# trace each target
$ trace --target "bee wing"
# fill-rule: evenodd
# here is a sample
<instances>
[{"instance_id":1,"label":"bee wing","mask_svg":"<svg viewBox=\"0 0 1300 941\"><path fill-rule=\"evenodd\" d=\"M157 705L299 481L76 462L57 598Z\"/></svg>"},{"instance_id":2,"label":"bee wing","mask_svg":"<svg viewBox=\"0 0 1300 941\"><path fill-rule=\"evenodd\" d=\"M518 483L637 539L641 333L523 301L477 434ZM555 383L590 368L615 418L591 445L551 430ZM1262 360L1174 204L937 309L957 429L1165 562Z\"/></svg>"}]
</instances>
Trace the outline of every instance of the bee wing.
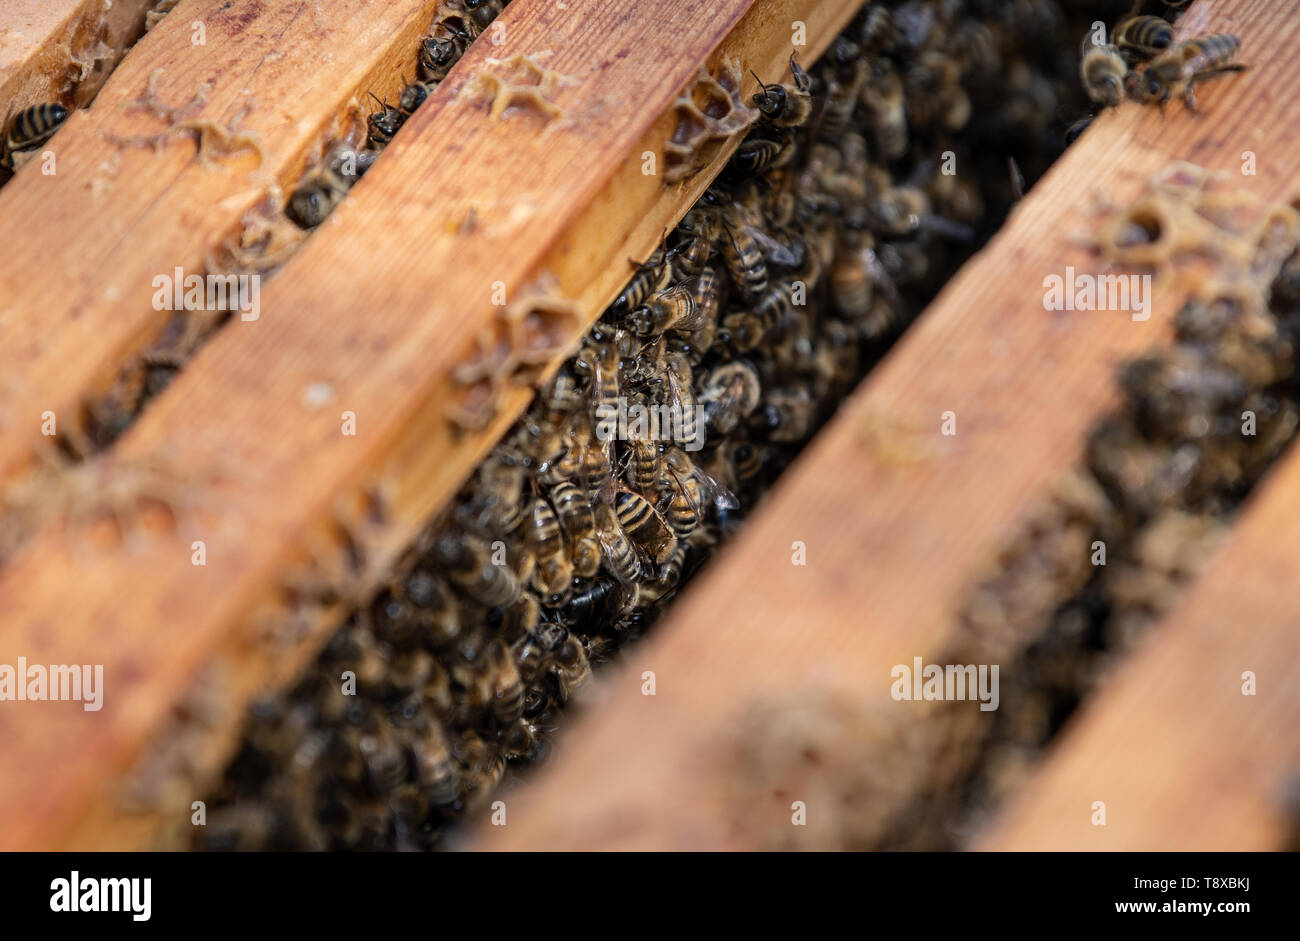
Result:
<instances>
[{"instance_id":1,"label":"bee wing","mask_svg":"<svg viewBox=\"0 0 1300 941\"><path fill-rule=\"evenodd\" d=\"M942 237L962 242L970 242L974 240L975 234L973 228L966 224L953 221L932 213L925 213L917 217L919 227Z\"/></svg>"},{"instance_id":2,"label":"bee wing","mask_svg":"<svg viewBox=\"0 0 1300 941\"><path fill-rule=\"evenodd\" d=\"M786 267L797 268L802 262L802 253L796 253L792 249L760 229L746 224L743 228L747 233L763 250L765 257L769 263Z\"/></svg>"},{"instance_id":3,"label":"bee wing","mask_svg":"<svg viewBox=\"0 0 1300 941\"><path fill-rule=\"evenodd\" d=\"M736 510L740 508L740 501L733 493L718 480L696 465L695 470L695 476L699 487L702 501L712 503L717 510Z\"/></svg>"},{"instance_id":4,"label":"bee wing","mask_svg":"<svg viewBox=\"0 0 1300 941\"><path fill-rule=\"evenodd\" d=\"M895 303L899 303L900 297L896 285L873 249L867 247L863 252L863 260L874 282L882 288L888 298Z\"/></svg>"}]
</instances>

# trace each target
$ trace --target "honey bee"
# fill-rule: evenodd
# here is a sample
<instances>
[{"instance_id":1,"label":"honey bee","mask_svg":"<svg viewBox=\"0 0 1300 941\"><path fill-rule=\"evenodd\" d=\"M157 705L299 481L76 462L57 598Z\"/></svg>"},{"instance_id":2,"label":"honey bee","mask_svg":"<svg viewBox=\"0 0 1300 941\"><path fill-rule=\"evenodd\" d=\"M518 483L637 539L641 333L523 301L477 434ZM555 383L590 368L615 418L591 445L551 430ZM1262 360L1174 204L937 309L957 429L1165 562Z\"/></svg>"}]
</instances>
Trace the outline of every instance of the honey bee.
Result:
<instances>
[{"instance_id":1,"label":"honey bee","mask_svg":"<svg viewBox=\"0 0 1300 941\"><path fill-rule=\"evenodd\" d=\"M600 547L596 536L595 521L587 496L569 481L562 481L550 490L550 497L562 527L570 542L573 573L580 578L589 578L595 575L600 565Z\"/></svg>"},{"instance_id":2,"label":"honey bee","mask_svg":"<svg viewBox=\"0 0 1300 941\"><path fill-rule=\"evenodd\" d=\"M413 744L417 777L432 805L443 807L451 805L459 798L461 786L461 775L454 761L442 727L437 723L431 723L425 735Z\"/></svg>"},{"instance_id":3,"label":"honey bee","mask_svg":"<svg viewBox=\"0 0 1300 941\"><path fill-rule=\"evenodd\" d=\"M408 114L400 109L391 107L385 102L375 97L376 102L380 104L381 109L370 114L367 119L369 138L373 145L382 146L388 144L404 124Z\"/></svg>"},{"instance_id":4,"label":"honey bee","mask_svg":"<svg viewBox=\"0 0 1300 941\"><path fill-rule=\"evenodd\" d=\"M636 334L643 337L664 332L682 325L682 329L691 329L695 320L696 310L695 297L689 288L682 284L676 284L652 295L644 305L632 312L631 321Z\"/></svg>"},{"instance_id":5,"label":"honey bee","mask_svg":"<svg viewBox=\"0 0 1300 941\"><path fill-rule=\"evenodd\" d=\"M755 74L761 90L752 97L753 104L757 107L764 121L778 128L792 128L802 126L807 120L812 110L811 80L807 73L798 65L792 52L789 62L793 83L789 84L766 84Z\"/></svg>"},{"instance_id":6,"label":"honey bee","mask_svg":"<svg viewBox=\"0 0 1300 941\"><path fill-rule=\"evenodd\" d=\"M489 608L512 605L520 596L520 586L515 574L508 565L494 563L487 546L467 535L449 531L439 538L432 549L439 565L447 570L451 580L477 602Z\"/></svg>"},{"instance_id":7,"label":"honey bee","mask_svg":"<svg viewBox=\"0 0 1300 941\"><path fill-rule=\"evenodd\" d=\"M567 417L578 410L582 404L583 400L578 381L569 367L567 366L560 369L549 382L541 397L544 411L543 417L545 425L554 428L561 426Z\"/></svg>"},{"instance_id":8,"label":"honey bee","mask_svg":"<svg viewBox=\"0 0 1300 941\"><path fill-rule=\"evenodd\" d=\"M766 430L768 439L774 442L787 443L803 440L811 433L818 412L816 399L803 387L767 389L762 408L759 412L760 425Z\"/></svg>"},{"instance_id":9,"label":"honey bee","mask_svg":"<svg viewBox=\"0 0 1300 941\"><path fill-rule=\"evenodd\" d=\"M756 175L785 166L795 153L795 139L788 134L776 139L750 138L740 144L728 166L730 176L743 178Z\"/></svg>"},{"instance_id":10,"label":"honey bee","mask_svg":"<svg viewBox=\"0 0 1300 941\"><path fill-rule=\"evenodd\" d=\"M621 580L602 577L598 577L572 596L561 609L560 619L571 631L585 633L598 629L604 624L613 623L635 606L639 596L638 584L630 579Z\"/></svg>"},{"instance_id":11,"label":"honey bee","mask_svg":"<svg viewBox=\"0 0 1300 941\"><path fill-rule=\"evenodd\" d=\"M656 564L660 564L667 559L676 543L676 537L671 528L651 503L639 494L621 487L615 494L614 503L618 524L631 541L644 551Z\"/></svg>"},{"instance_id":12,"label":"honey bee","mask_svg":"<svg viewBox=\"0 0 1300 941\"><path fill-rule=\"evenodd\" d=\"M713 267L705 265L695 277L693 290L695 305L695 316L689 325L685 327L678 325L679 330L697 331L710 323L716 323L721 303L721 282L716 271Z\"/></svg>"},{"instance_id":13,"label":"honey bee","mask_svg":"<svg viewBox=\"0 0 1300 941\"><path fill-rule=\"evenodd\" d=\"M555 512L547 498L539 496L534 502L526 530L528 544L537 562L532 577L532 584L550 607L555 600L561 600L568 591L573 572L569 552Z\"/></svg>"},{"instance_id":14,"label":"honey bee","mask_svg":"<svg viewBox=\"0 0 1300 941\"><path fill-rule=\"evenodd\" d=\"M1113 44L1134 63L1152 58L1170 47L1173 41L1173 29L1170 23L1160 16L1140 15L1131 17L1123 21L1116 27L1113 38Z\"/></svg>"},{"instance_id":15,"label":"honey bee","mask_svg":"<svg viewBox=\"0 0 1300 941\"><path fill-rule=\"evenodd\" d=\"M588 433L583 440L578 475L589 494L595 494L607 485L612 476L612 469L609 451L610 446L609 442L599 442Z\"/></svg>"},{"instance_id":16,"label":"honey bee","mask_svg":"<svg viewBox=\"0 0 1300 941\"><path fill-rule=\"evenodd\" d=\"M461 791L466 809L471 811L479 807L500 781L505 769L504 759L499 750L486 743L476 732L466 732L452 752L461 768Z\"/></svg>"},{"instance_id":17,"label":"honey bee","mask_svg":"<svg viewBox=\"0 0 1300 941\"><path fill-rule=\"evenodd\" d=\"M613 506L602 502L594 506L594 515L599 539L605 552L605 561L610 571L620 582L630 585L639 581L643 571L641 561L632 543L622 529Z\"/></svg>"},{"instance_id":18,"label":"honey bee","mask_svg":"<svg viewBox=\"0 0 1300 941\"><path fill-rule=\"evenodd\" d=\"M1122 97L1129 71L1127 62L1115 47L1092 45L1082 57L1080 72L1084 88L1090 99L1104 107L1117 107Z\"/></svg>"},{"instance_id":19,"label":"honey bee","mask_svg":"<svg viewBox=\"0 0 1300 941\"><path fill-rule=\"evenodd\" d=\"M817 133L818 140L836 142L851 127L853 114L868 75L868 70L857 45L845 37L838 37L827 52L827 61L834 66L826 81L826 93Z\"/></svg>"},{"instance_id":20,"label":"honey bee","mask_svg":"<svg viewBox=\"0 0 1300 941\"><path fill-rule=\"evenodd\" d=\"M870 115L871 124L877 147L883 157L889 160L897 159L906 152L909 140L903 83L896 70L886 59L874 65L869 80L864 83L860 96L861 102Z\"/></svg>"},{"instance_id":21,"label":"honey bee","mask_svg":"<svg viewBox=\"0 0 1300 941\"><path fill-rule=\"evenodd\" d=\"M398 109L408 118L427 100L435 86L425 82L415 81L404 86L399 96Z\"/></svg>"},{"instance_id":22,"label":"honey bee","mask_svg":"<svg viewBox=\"0 0 1300 941\"><path fill-rule=\"evenodd\" d=\"M684 355L673 353L666 358L665 373L668 386L668 402L670 407L680 418L681 424L679 430L682 440L689 442L698 440L699 433L696 397L694 392L692 370Z\"/></svg>"},{"instance_id":23,"label":"honey bee","mask_svg":"<svg viewBox=\"0 0 1300 941\"><path fill-rule=\"evenodd\" d=\"M793 285L785 280L774 284L750 310L730 315L724 319L722 327L725 333L719 333L719 340L739 352L747 352L755 348L767 334L784 321L794 308Z\"/></svg>"},{"instance_id":24,"label":"honey bee","mask_svg":"<svg viewBox=\"0 0 1300 941\"><path fill-rule=\"evenodd\" d=\"M509 725L522 717L525 690L518 669L509 651L501 640L493 641L490 651L490 656L493 669L492 709L494 717L503 725Z\"/></svg>"},{"instance_id":25,"label":"honey bee","mask_svg":"<svg viewBox=\"0 0 1300 941\"><path fill-rule=\"evenodd\" d=\"M648 297L667 288L672 275L671 267L667 262L667 252L661 246L650 259L643 263L632 262L637 271L610 307L610 311L613 315L621 317L629 314L644 303Z\"/></svg>"},{"instance_id":26,"label":"honey bee","mask_svg":"<svg viewBox=\"0 0 1300 941\"><path fill-rule=\"evenodd\" d=\"M427 82L436 84L444 79L455 64L463 55L474 37L469 35L467 30L455 21L443 20L434 24L430 35L423 38L417 60L420 75Z\"/></svg>"},{"instance_id":27,"label":"honey bee","mask_svg":"<svg viewBox=\"0 0 1300 941\"><path fill-rule=\"evenodd\" d=\"M500 620L496 625L500 634L508 643L512 644L533 631L541 619L540 603L532 592L526 590L521 592L520 598L513 604L504 608L498 609Z\"/></svg>"},{"instance_id":28,"label":"honey bee","mask_svg":"<svg viewBox=\"0 0 1300 941\"><path fill-rule=\"evenodd\" d=\"M505 5L505 0L462 0L477 33L481 34L502 11Z\"/></svg>"},{"instance_id":29,"label":"honey bee","mask_svg":"<svg viewBox=\"0 0 1300 941\"><path fill-rule=\"evenodd\" d=\"M630 462L628 466L628 481L634 489L642 493L648 493L657 482L659 477L660 456L658 445L647 438L635 437L629 443Z\"/></svg>"},{"instance_id":30,"label":"honey bee","mask_svg":"<svg viewBox=\"0 0 1300 941\"><path fill-rule=\"evenodd\" d=\"M765 256L753 234L754 229L746 223L734 207L727 207L723 214L724 232L721 242L723 258L733 282L746 297L757 298L767 290L768 274Z\"/></svg>"},{"instance_id":31,"label":"honey bee","mask_svg":"<svg viewBox=\"0 0 1300 941\"><path fill-rule=\"evenodd\" d=\"M762 470L764 459L764 450L750 441L743 440L730 443L724 448L724 454L730 473L735 482L737 490L756 480Z\"/></svg>"},{"instance_id":32,"label":"honey bee","mask_svg":"<svg viewBox=\"0 0 1300 941\"><path fill-rule=\"evenodd\" d=\"M1215 34L1177 44L1150 62L1145 70L1131 78L1126 86L1131 98L1145 102L1156 101L1162 106L1181 89L1188 109L1195 112L1195 84L1217 74L1244 70L1248 66L1232 61L1240 51L1240 39L1232 34Z\"/></svg>"},{"instance_id":33,"label":"honey bee","mask_svg":"<svg viewBox=\"0 0 1300 941\"><path fill-rule=\"evenodd\" d=\"M663 490L669 497L663 515L678 536L684 538L690 535L703 520L706 507L715 506L721 509L738 509L740 503L725 486L691 461L690 457L679 448L673 447L665 455L664 463Z\"/></svg>"},{"instance_id":34,"label":"honey bee","mask_svg":"<svg viewBox=\"0 0 1300 941\"><path fill-rule=\"evenodd\" d=\"M850 231L845 233L844 241L835 257L835 261L830 273L831 297L837 310L850 320L861 320L870 312L874 297L874 284L886 281L888 277L874 251L870 237L867 233Z\"/></svg>"},{"instance_id":35,"label":"honey bee","mask_svg":"<svg viewBox=\"0 0 1300 941\"><path fill-rule=\"evenodd\" d=\"M526 478L526 470L518 456L498 447L480 467L476 480L476 487L469 509L478 511L472 516L476 527L482 532L503 534L513 532L523 520L524 513L522 497Z\"/></svg>"},{"instance_id":36,"label":"honey bee","mask_svg":"<svg viewBox=\"0 0 1300 941\"><path fill-rule=\"evenodd\" d=\"M330 153L322 163L307 174L291 196L286 211L290 218L304 229L314 228L322 223L349 191L347 180L338 170L341 151L336 149Z\"/></svg>"},{"instance_id":37,"label":"honey bee","mask_svg":"<svg viewBox=\"0 0 1300 941\"><path fill-rule=\"evenodd\" d=\"M592 375L591 403L596 419L613 414L617 409L621 389L619 368L621 359L616 343L609 340L597 343L591 351L590 359Z\"/></svg>"},{"instance_id":38,"label":"honey bee","mask_svg":"<svg viewBox=\"0 0 1300 941\"><path fill-rule=\"evenodd\" d=\"M684 217L676 230L687 239L683 246L675 250L674 262L679 276L685 278L699 274L707 264L713 252L721 231L719 215L715 207L698 203Z\"/></svg>"},{"instance_id":39,"label":"honey bee","mask_svg":"<svg viewBox=\"0 0 1300 941\"><path fill-rule=\"evenodd\" d=\"M15 153L36 149L50 139L68 117L69 111L58 103L46 102L21 110L8 121L0 151L0 167L13 168L12 157Z\"/></svg>"},{"instance_id":40,"label":"honey bee","mask_svg":"<svg viewBox=\"0 0 1300 941\"><path fill-rule=\"evenodd\" d=\"M590 665L584 645L579 638L569 634L551 656L551 663L561 684L562 694L565 698L576 688L584 683L590 676Z\"/></svg>"},{"instance_id":41,"label":"honey bee","mask_svg":"<svg viewBox=\"0 0 1300 941\"><path fill-rule=\"evenodd\" d=\"M736 359L717 366L707 376L700 394L709 428L719 434L726 435L733 429L758 406L762 391L760 378L757 369L746 360Z\"/></svg>"}]
</instances>

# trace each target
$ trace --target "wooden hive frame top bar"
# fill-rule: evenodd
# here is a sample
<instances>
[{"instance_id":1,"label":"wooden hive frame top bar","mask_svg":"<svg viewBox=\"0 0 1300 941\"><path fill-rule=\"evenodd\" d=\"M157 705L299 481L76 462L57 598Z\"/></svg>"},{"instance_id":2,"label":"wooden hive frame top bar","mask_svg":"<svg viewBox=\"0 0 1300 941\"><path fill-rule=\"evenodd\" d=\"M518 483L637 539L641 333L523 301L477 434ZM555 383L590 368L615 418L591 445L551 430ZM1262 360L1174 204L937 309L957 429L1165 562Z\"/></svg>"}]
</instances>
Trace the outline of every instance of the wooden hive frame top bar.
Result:
<instances>
[{"instance_id":1,"label":"wooden hive frame top bar","mask_svg":"<svg viewBox=\"0 0 1300 941\"><path fill-rule=\"evenodd\" d=\"M446 412L457 390L448 376L498 310L490 303L496 281L511 295L545 275L581 310L573 337L600 312L630 273L626 258L644 256L706 186L735 143L722 147L706 171L676 187L641 172L646 148L660 154L677 121L669 106L706 63L715 69L724 54L766 75L780 74L789 56L793 22L806 23L809 60L818 54L858 8L857 1L772 0L754 8L745 0L691 7L667 0L536 2L516 0L500 19L502 44L477 43L325 224L262 292L259 321L232 324L210 341L113 450L102 470L127 475L161 464L186 483L198 506L174 507L175 532L140 520L143 537L126 546L93 549L76 525L46 527L0 573L0 662L104 663L105 707L93 715L70 703L0 713L0 843L7 847L136 845L163 820L187 819L197 784L171 793L148 814L124 815L120 803L124 776L163 741L172 707L183 706L194 729L217 725L203 768L217 769L247 700L258 690L291 677L334 621L317 611L301 633L264 635L257 625L285 620L279 586L316 556L326 571L342 553L335 518L349 513L364 493L382 497L383 511L360 523L366 565L346 591L358 596L456 488L531 394L522 388L509 391L494 424L479 435L454 436ZM549 96L559 113L548 118L527 104L492 120L480 73L497 73L524 54L560 76ZM191 541L206 541L206 566L192 565ZM217 701L195 702L195 689L206 681ZM356 416L356 435L343 434L344 411Z\"/></svg>"},{"instance_id":2,"label":"wooden hive frame top bar","mask_svg":"<svg viewBox=\"0 0 1300 941\"><path fill-rule=\"evenodd\" d=\"M940 657L954 639L961 606L1051 484L1080 460L1085 432L1114 404L1116 364L1168 339L1170 318L1182 299L1172 291L1158 296L1149 322L1134 322L1126 312L1057 314L1043 309L1043 278L1071 266L1091 272L1097 265L1069 236L1094 224L1098 191L1122 205L1157 171L1180 159L1240 175L1244 149L1257 152L1259 175L1241 177L1241 185L1266 199L1289 201L1300 189L1300 170L1290 156L1300 101L1276 93L1300 80L1292 49L1300 35L1300 3L1233 0L1191 6L1181 28L1239 33L1249 72L1201 87L1197 117L1173 103L1166 114L1129 104L1102 116L1035 187L988 247L962 270L787 473L735 544L686 589L654 636L601 681L593 713L568 728L556 745L556 759L509 801L509 827L483 829L477 845L489 849L752 849L751 838L734 824L735 747L749 720L767 709L801 709L810 696L859 704L884 727L921 722L918 705L891 701L892 666ZM791 796L771 803L772 828L790 827ZM883 781L893 752L884 744L862 760L880 760ZM944 412L955 412L957 435L940 435ZM644 672L655 673L656 695L643 695ZM797 542L804 546L806 565L792 564Z\"/></svg>"},{"instance_id":3,"label":"wooden hive frame top bar","mask_svg":"<svg viewBox=\"0 0 1300 941\"><path fill-rule=\"evenodd\" d=\"M206 257L241 228L243 216L264 201L272 185L291 186L314 147L335 133L352 99L369 87L388 94L398 86L397 71L413 64L414 51L432 16L437 0L402 0L354 10L355 4L277 5L231 9L220 0L188 0L183 17L169 15L133 49L88 110L76 110L46 147L55 157L54 172L46 176L41 166L24 167L0 192L0 217L26 236L9 242L0 258L0 284L6 286L0 340L6 361L0 388L0 482L24 470L44 444L41 415L53 411L63 430L76 426L82 404L107 390L128 360L159 335L171 313L154 309L154 277L175 271L203 273ZM195 22L203 24L205 45L193 45ZM169 119L158 110L177 109Z\"/></svg>"}]
</instances>

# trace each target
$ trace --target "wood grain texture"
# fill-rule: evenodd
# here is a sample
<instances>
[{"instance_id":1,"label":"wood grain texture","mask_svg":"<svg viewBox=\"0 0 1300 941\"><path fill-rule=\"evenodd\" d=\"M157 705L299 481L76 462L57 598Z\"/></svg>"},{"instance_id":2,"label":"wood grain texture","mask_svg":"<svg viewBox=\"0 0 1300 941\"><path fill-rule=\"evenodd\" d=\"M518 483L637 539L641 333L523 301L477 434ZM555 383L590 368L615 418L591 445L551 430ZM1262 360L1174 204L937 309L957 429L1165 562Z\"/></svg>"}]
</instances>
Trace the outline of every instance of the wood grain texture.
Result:
<instances>
[{"instance_id":1,"label":"wood grain texture","mask_svg":"<svg viewBox=\"0 0 1300 941\"><path fill-rule=\"evenodd\" d=\"M1300 454L1293 449L1254 495L1224 546L1206 562L1199 579L1067 728L1043 765L974 845L983 850L1268 851L1283 849L1296 830L1293 789L1300 778L1300 727L1297 698L1300 687L1300 600L1295 573L1300 553L1300 532L1291 524L1300 491ZM1105 802L1106 825L1093 826L1094 801ZM1256 674L1257 695L1243 695L1244 672Z\"/></svg>"},{"instance_id":2,"label":"wood grain texture","mask_svg":"<svg viewBox=\"0 0 1300 941\"><path fill-rule=\"evenodd\" d=\"M733 823L734 745L760 710L800 704L801 697L837 695L903 728L916 721L918 705L890 700L891 666L940 656L952 640L960 607L1050 485L1081 458L1084 434L1115 401L1114 374L1117 363L1169 338L1170 317L1182 299L1174 290L1158 295L1150 321L1134 322L1127 313L1054 313L1043 310L1043 278L1072 264L1082 272L1096 267L1069 235L1094 225L1094 191L1102 190L1120 204L1134 196L1151 173L1179 159L1239 174L1243 150L1256 151L1260 170L1241 184L1267 199L1290 198L1300 187L1300 170L1290 158L1300 103L1278 90L1294 86L1300 72L1291 53L1300 31L1300 4L1238 0L1193 6L1187 16L1198 32L1225 30L1240 34L1250 72L1200 87L1198 117L1173 104L1165 114L1129 104L1103 116L1035 187L992 243L960 272L785 476L735 544L687 588L650 642L628 652L626 665L599 681L588 716L560 736L552 763L509 800L509 827L484 829L475 845L489 849L737 849L754 845ZM750 828L789 828L791 797ZM893 755L882 750L863 758L888 774ZM957 436L940 436L941 414L955 412ZM645 670L656 675L657 695L641 695ZM806 567L791 564L795 542L806 544Z\"/></svg>"},{"instance_id":3,"label":"wood grain texture","mask_svg":"<svg viewBox=\"0 0 1300 941\"><path fill-rule=\"evenodd\" d=\"M146 12L156 0L118 0L107 4L102 0L8 0L0 6L0 103L15 112L46 100L83 107L90 102L127 49L144 32ZM72 66L74 59L84 62L86 67Z\"/></svg>"},{"instance_id":4,"label":"wood grain texture","mask_svg":"<svg viewBox=\"0 0 1300 941\"><path fill-rule=\"evenodd\" d=\"M52 410L62 423L74 423L82 402L105 391L133 355L157 337L171 315L153 307L154 277L182 268L186 274L203 273L205 255L241 229L243 216L265 199L270 185L290 186L324 138L334 133L353 99L369 89L388 95L400 86L399 71L414 68L415 50L432 17L436 0L348 3L329 0L230 5L222 0L189 0L144 37L100 93L93 109L75 111L49 145L57 160L51 176L35 163L24 168L0 192L0 220L27 236L13 241L0 256L0 282L6 286L0 336L5 366L0 391L0 481L24 468L42 442L41 413ZM170 122L139 104L153 77L155 101L184 112L178 119L235 127L261 148L199 157L194 132L176 133L152 147L121 143L165 132ZM206 45L192 45L191 22L204 23Z\"/></svg>"},{"instance_id":5,"label":"wood grain texture","mask_svg":"<svg viewBox=\"0 0 1300 941\"><path fill-rule=\"evenodd\" d=\"M96 716L60 706L0 715L0 814L13 822L0 836L8 847L137 845L163 822L187 819L199 784L177 792L145 814L123 814L119 802L124 778L203 677L221 678L204 768L218 770L247 700L259 689L289 680L337 622L339 611L300 625L298 634L269 638L256 625L285 617L278 586L306 563L314 545L338 554L334 516L368 490L385 494L382 524L360 528L367 564L348 590L358 594L450 497L532 393L512 389L492 427L475 436L454 436L445 414L455 390L449 376L483 325L498 314L491 301L495 281L512 294L545 273L582 309L574 335L610 301L631 271L627 258L644 256L701 192L729 154L726 146L700 175L671 188L641 170L646 149L659 154L675 123L669 105L703 67L730 55L764 74L779 74L789 56L792 21L807 23L809 60L819 54L857 9L856 1L732 0L692 9L664 0L613 3L571 0L564 5L516 0L498 22L505 27L501 46L476 45L319 231L263 291L260 321L232 324L205 347L111 453L114 466L159 460L192 474L205 505L179 517L177 528L127 549L87 553L76 530L51 525L0 573L0 663L30 650L44 662L104 662L108 705ZM565 76L553 98L564 114L549 121L523 107L492 121L475 76L523 53ZM190 542L201 537L209 547L206 567L190 565ZM356 436L340 434L343 411L356 415ZM304 392L327 388L328 405L313 406Z\"/></svg>"}]
</instances>

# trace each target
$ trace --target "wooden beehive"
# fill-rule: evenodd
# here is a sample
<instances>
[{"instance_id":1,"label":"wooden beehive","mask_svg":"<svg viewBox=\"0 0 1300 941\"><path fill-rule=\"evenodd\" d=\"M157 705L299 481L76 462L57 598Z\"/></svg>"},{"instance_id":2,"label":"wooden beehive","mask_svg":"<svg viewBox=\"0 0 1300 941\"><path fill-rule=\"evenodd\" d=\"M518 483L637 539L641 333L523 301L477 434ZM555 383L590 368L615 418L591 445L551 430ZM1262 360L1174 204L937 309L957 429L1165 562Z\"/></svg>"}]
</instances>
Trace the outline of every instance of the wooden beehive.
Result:
<instances>
[{"instance_id":1,"label":"wooden beehive","mask_svg":"<svg viewBox=\"0 0 1300 941\"><path fill-rule=\"evenodd\" d=\"M623 286L630 258L644 258L707 188L740 139L721 140L699 172L672 186L642 170L644 153L660 154L677 127L673 102L700 70L736 60L760 75L781 74L797 22L812 61L862 6L856 1L736 0L691 10L670 2L512 2L330 217L267 282L259 319L218 330L109 450L91 489L140 473L182 482L195 506L144 515L130 549L96 550L100 533L53 520L23 538L0 572L0 664L28 654L50 663L102 663L115 684L111 707L92 715L69 703L0 711L0 843L26 848L143 846L162 828L161 813L123 813L120 788L168 731L177 708L204 714L196 764L212 775L237 741L244 705L265 687L289 684L337 625L344 605L323 606L290 641L253 636L250 626L279 615L285 580L343 552L336 521L383 501L382 520L368 531L356 602L455 492L532 396L529 388L508 387L484 429L465 434L446 420L463 391L451 377L495 312L490 286L521 293L542 282L576 307L575 339ZM1070 233L1095 218L1097 190L1121 205L1172 160L1240 173L1243 149L1256 153L1262 169L1241 185L1263 199L1289 203L1298 187L1283 151L1299 106L1272 92L1293 80L1294 5L1243 1L1193 5L1184 29L1239 33L1252 71L1202 89L1203 116L1126 106L1097 120L841 410L738 539L674 608L657 634L601 682L601 708L563 738L560 757L510 802L510 826L483 834L485 847L681 848L762 846L768 829L736 826L735 739L763 732L763 716L821 701L869 705L870 718L846 731L862 759L888 768L925 713L878 710L894 664L943 657L966 602L1052 484L1078 462L1086 432L1116 403L1115 364L1163 342L1180 295L1161 294L1149 323L1096 315L1063 322L1042 311L1042 272L1096 264ZM198 270L355 123L364 92L394 98L437 5L429 0L285 8L185 0L134 45L87 110L76 111L55 139L56 173L26 167L0 193L0 218L34 220L0 258L5 372L0 377L0 480L20 481L45 452L47 415L74 427L83 404L113 395L124 365L157 340L170 320L147 303L158 271ZM1268 848L1284 838L1280 793L1300 751L1279 665L1296 649L1285 608L1288 543L1269 524L1285 507L1285 461L1182 602L1087 708L1054 754L977 846L1052 848ZM22 104L67 94L61 48L81 49L88 4L68 2L0 35L0 88ZM515 55L543 63L549 86L508 102L498 77ZM116 50L143 29L144 4L118 4L117 20L88 30ZM1241 697L1239 675L1249 669L1261 676L1257 697ZM1089 822L1095 800L1111 808L1107 828ZM943 413L956 413L958 435L940 435ZM207 564L193 565L192 539L203 538ZM656 696L642 695L645 670L656 674ZM356 434L339 435L341 412L353 416ZM571 351L556 347L545 375ZM503 121L489 107L517 104Z\"/></svg>"}]
</instances>

